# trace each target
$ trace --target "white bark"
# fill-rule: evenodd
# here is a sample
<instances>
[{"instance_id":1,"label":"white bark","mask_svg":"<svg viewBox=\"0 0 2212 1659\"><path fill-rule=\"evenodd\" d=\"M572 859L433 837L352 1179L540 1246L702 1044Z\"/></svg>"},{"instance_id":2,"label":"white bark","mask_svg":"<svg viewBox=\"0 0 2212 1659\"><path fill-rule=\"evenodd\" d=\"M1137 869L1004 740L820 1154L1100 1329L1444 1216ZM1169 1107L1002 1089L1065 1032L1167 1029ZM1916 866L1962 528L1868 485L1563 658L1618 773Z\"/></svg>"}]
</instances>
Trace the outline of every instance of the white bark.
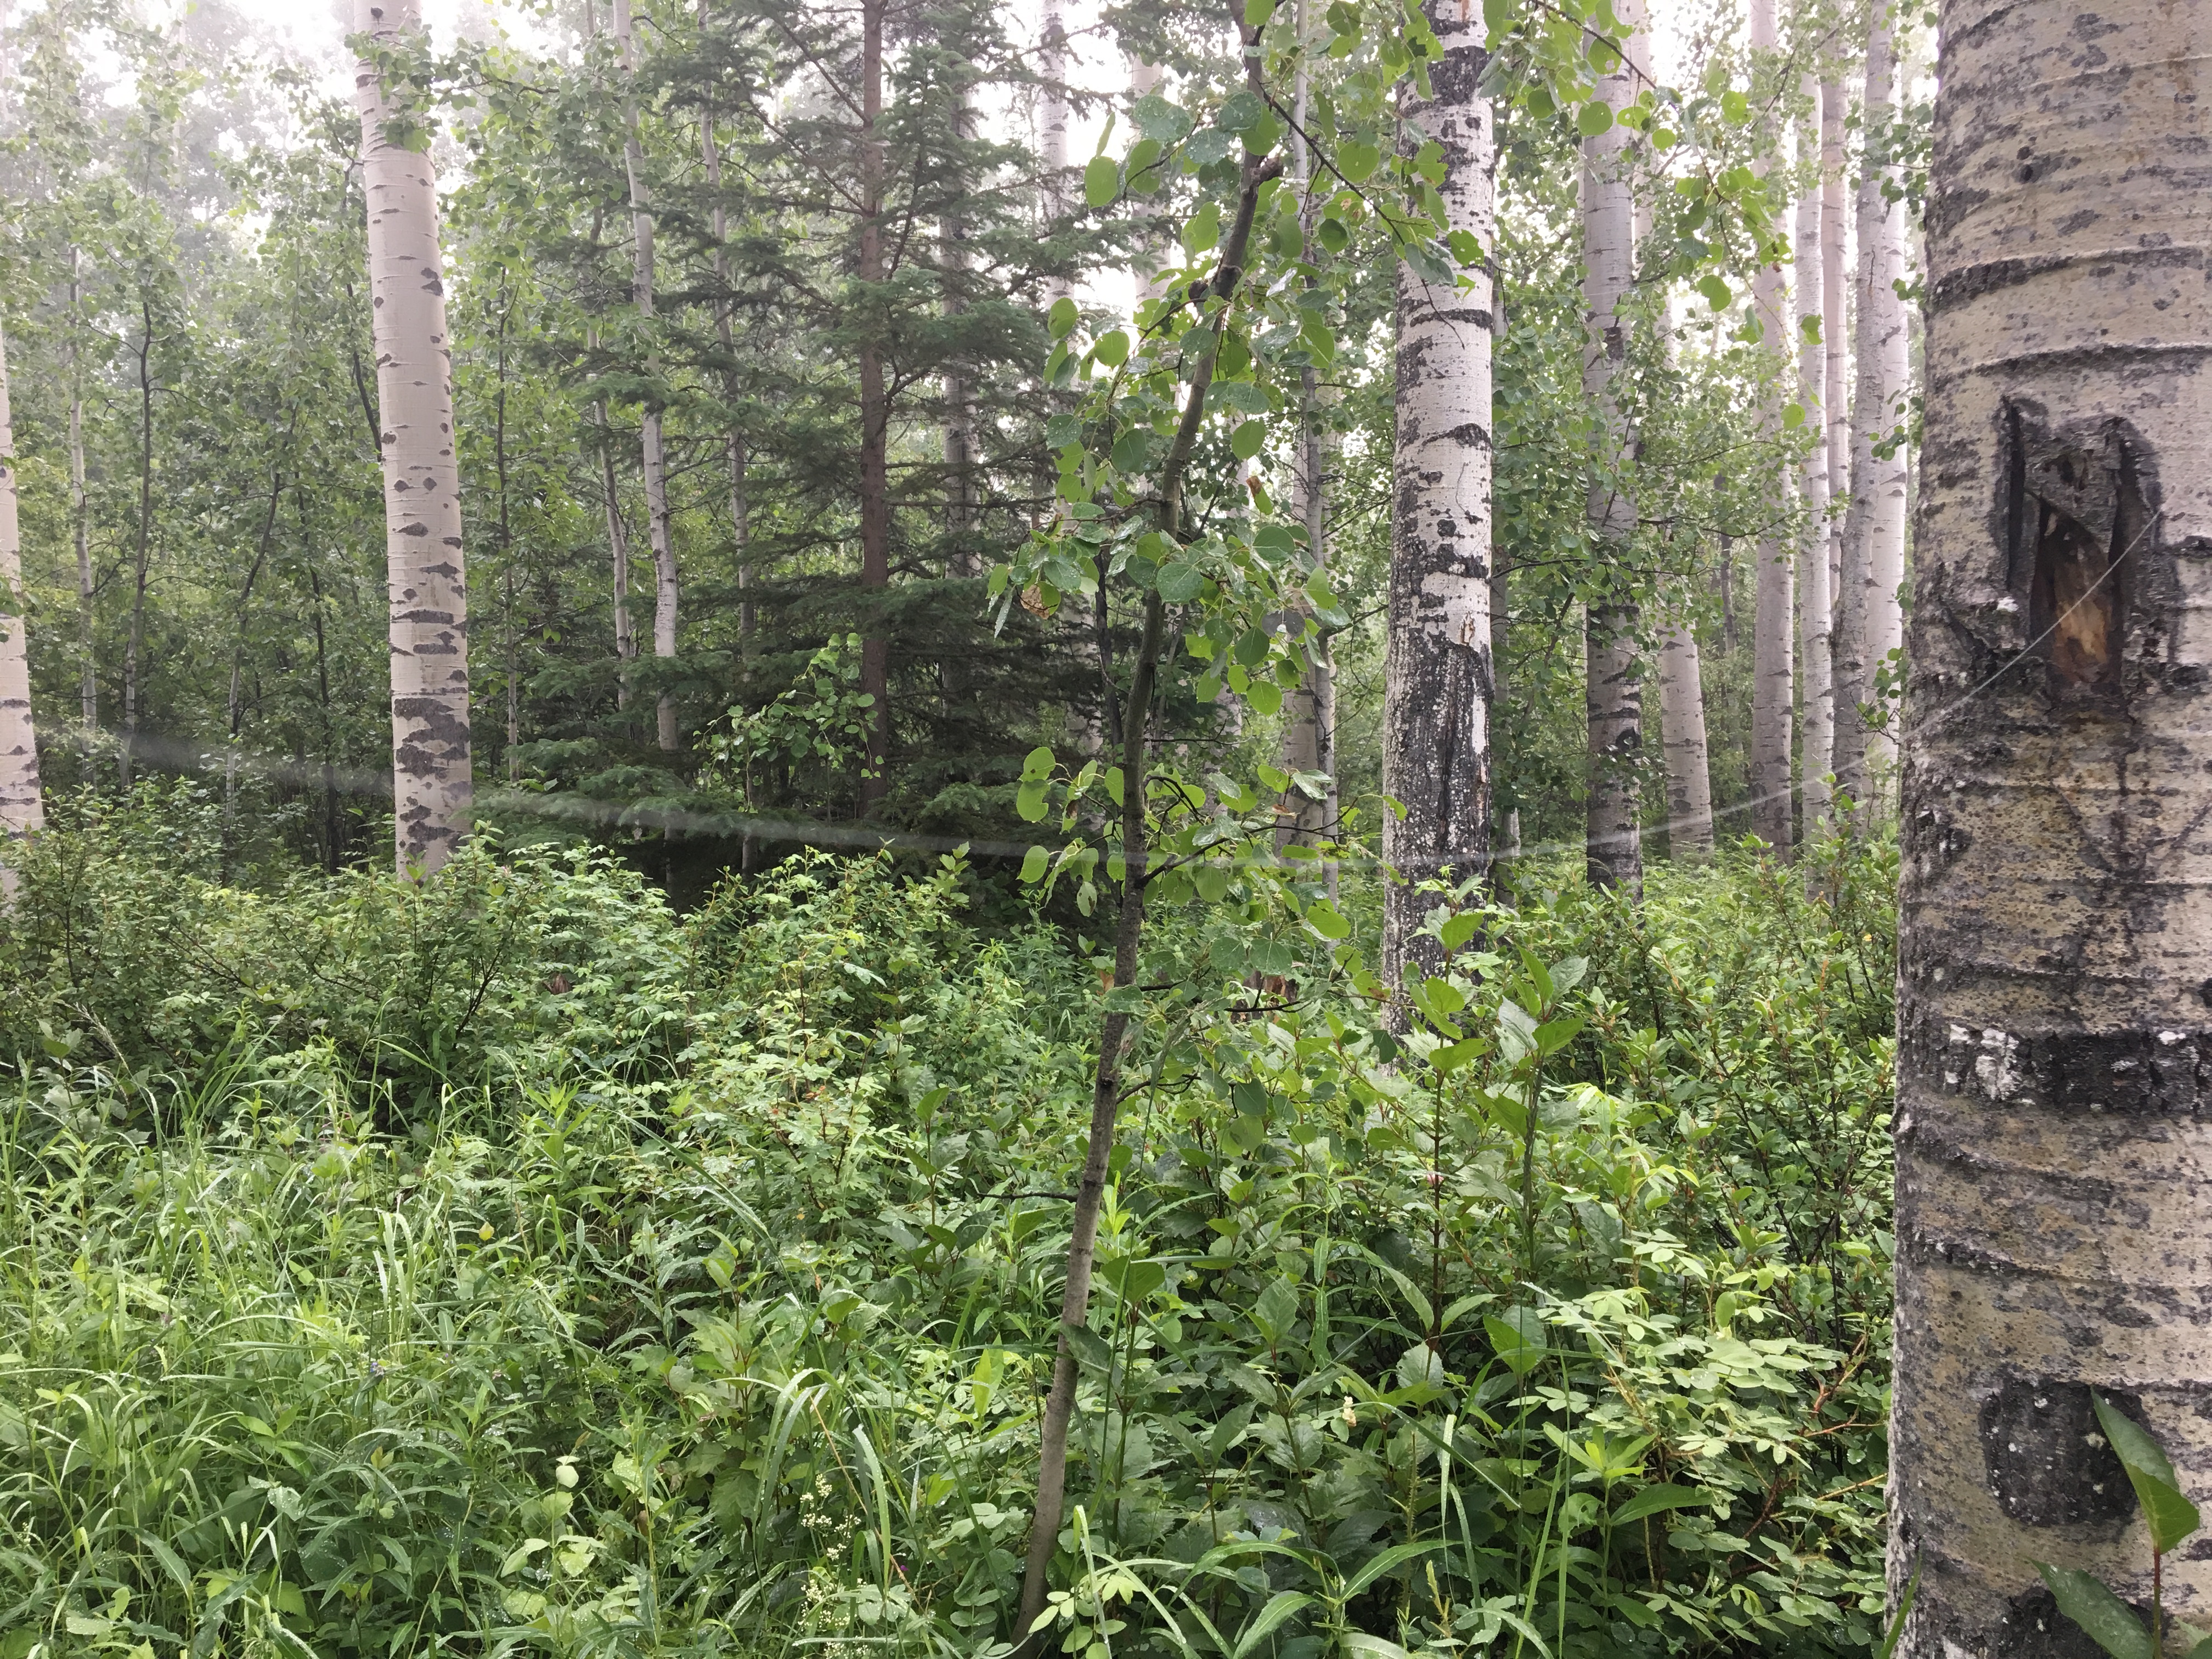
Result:
<instances>
[{"instance_id":1,"label":"white bark","mask_svg":"<svg viewBox=\"0 0 2212 1659\"><path fill-rule=\"evenodd\" d=\"M1066 95L1069 64L1063 0L1042 0L1037 64L1040 85L1037 94L1036 115L1040 183L1040 206L1047 234L1071 209L1067 173L1070 112ZM1047 304L1073 292L1066 281L1055 277L1048 284Z\"/></svg>"},{"instance_id":2,"label":"white bark","mask_svg":"<svg viewBox=\"0 0 2212 1659\"><path fill-rule=\"evenodd\" d=\"M1794 701L1793 550L1770 527L1761 531L1754 550L1753 700L1751 739L1752 830L1767 844L1785 854L1793 846L1792 750ZM1779 264L1768 264L1753 273L1752 309L1762 330L1759 349L1764 363L1761 425L1769 438L1778 436L1791 354L1785 277ZM1749 42L1754 63L1771 61L1777 44L1773 0L1749 0ZM1767 141L1778 144L1780 134L1769 131Z\"/></svg>"},{"instance_id":3,"label":"white bark","mask_svg":"<svg viewBox=\"0 0 2212 1659\"><path fill-rule=\"evenodd\" d=\"M1668 814L1668 829L1671 854L1677 862L1692 863L1710 860L1715 847L1710 775L1710 762L1698 646L1688 621L1673 621L1661 635L1657 677Z\"/></svg>"},{"instance_id":4,"label":"white bark","mask_svg":"<svg viewBox=\"0 0 2212 1659\"><path fill-rule=\"evenodd\" d=\"M1826 817L1831 796L1826 777L1831 763L1833 710L1829 653L1832 604L1827 551L1829 485L1825 374L1826 349L1822 340L1803 331L1805 323L1823 324L1826 301L1824 278L1827 253L1821 234L1824 199L1824 180L1806 191L1796 203L1795 270L1799 333L1798 396L1815 437L1800 470L1800 486L1808 522L1798 551L1796 580L1801 678L1800 781L1804 838L1813 840ZM1814 98L1814 113L1798 129L1800 161L1817 161L1820 145L1819 88L1809 73L1801 82L1801 93Z\"/></svg>"},{"instance_id":5,"label":"white bark","mask_svg":"<svg viewBox=\"0 0 2212 1659\"><path fill-rule=\"evenodd\" d=\"M677 655L678 580L672 539L660 411L649 393L641 404L641 459L649 539L656 575L653 636L655 658L666 661ZM612 0L613 27L622 54L624 74L625 167L634 234L634 302L649 335L655 313L654 220L643 174L643 158L635 94L637 64L629 0ZM657 702L657 738L663 751L678 748L677 710L672 699L664 690ZM648 343L647 368L658 367Z\"/></svg>"},{"instance_id":6,"label":"white bark","mask_svg":"<svg viewBox=\"0 0 2212 1659\"><path fill-rule=\"evenodd\" d=\"M1820 88L1820 246L1824 362L1822 408L1826 424L1827 473L1831 500L1826 542L1830 670L1828 707L1831 744L1829 772L1832 774L1832 737L1836 713L1832 655L1844 521L1833 501L1838 494L1849 499L1850 431L1849 326L1846 280L1845 141L1848 101L1844 88L1832 73Z\"/></svg>"},{"instance_id":7,"label":"white bark","mask_svg":"<svg viewBox=\"0 0 2212 1659\"><path fill-rule=\"evenodd\" d=\"M82 361L82 252L73 246L70 251L69 355L70 381L68 421L71 520L77 581L82 739L88 749L95 739L99 726L99 701L95 635L95 581L89 544L89 514L83 434L83 381Z\"/></svg>"},{"instance_id":8,"label":"white bark","mask_svg":"<svg viewBox=\"0 0 2212 1659\"><path fill-rule=\"evenodd\" d=\"M2126 0L2091 16L2057 0L1945 0L1928 216L1928 376L1911 653L1911 735L1903 779L1891 1586L1921 1565L1901 1659L2086 1652L2091 1644L2059 1620L2030 1562L2087 1571L2140 1608L2151 1599L2152 1553L2143 1516L2089 1412L2092 1390L2141 1419L2169 1452L2188 1498L2212 1500L2212 197L2205 173L2206 110L2188 94L2208 47L2204 8ZM2166 1613L2200 1626L2212 1619L2212 1559L2194 1542L2163 1558Z\"/></svg>"},{"instance_id":9,"label":"white bark","mask_svg":"<svg viewBox=\"0 0 2212 1659\"><path fill-rule=\"evenodd\" d=\"M1395 991L1409 963L1433 971L1437 958L1416 933L1432 900L1412 890L1449 870L1456 879L1480 874L1489 864L1491 678L1489 584L1492 550L1492 289L1486 267L1468 267L1455 284L1431 284L1401 263L1397 272L1396 421L1384 720L1384 789L1406 811L1382 817L1382 860L1398 878L1386 885L1381 973ZM1409 99L1404 109L1407 143L1437 142L1447 169L1440 191L1450 228L1468 232L1486 252L1493 246L1495 143L1489 105L1478 90L1486 60L1482 18L1446 1L1428 9L1444 55L1431 69L1431 100Z\"/></svg>"},{"instance_id":10,"label":"white bark","mask_svg":"<svg viewBox=\"0 0 2212 1659\"><path fill-rule=\"evenodd\" d=\"M712 111L702 121L702 145L706 181L712 201L713 267L718 290L715 308L717 338L725 360L732 365L725 382L726 400L732 406L725 441L729 477L729 501L738 598L740 649L748 651L757 624L757 607L752 595L753 576L750 558L749 448L734 412L738 392L726 246L726 209L722 198L720 159ZM702 31L708 21L708 0L700 0L699 18Z\"/></svg>"},{"instance_id":11,"label":"white bark","mask_svg":"<svg viewBox=\"0 0 2212 1659\"><path fill-rule=\"evenodd\" d=\"M1600 438L1587 503L1588 522L1601 560L1622 555L1636 526L1636 510L1619 473L1633 455L1637 437L1611 392L1613 374L1625 364L1630 319L1621 308L1633 285L1635 246L1628 131L1615 124L1603 134L1583 139L1582 203L1586 343L1583 376L1584 393L1597 411ZM1592 884L1641 894L1639 795L1635 772L1644 745L1641 671L1636 655L1637 605L1628 598L1587 606L1585 616L1585 689L1589 771L1586 860ZM1625 66L1597 82L1595 97L1616 108L1633 99L1637 87ZM1643 0L1619 0L1613 13L1627 37L1643 32Z\"/></svg>"},{"instance_id":12,"label":"white bark","mask_svg":"<svg viewBox=\"0 0 2212 1659\"><path fill-rule=\"evenodd\" d=\"M1851 491L1837 601L1839 615L1834 663L1836 720L1833 750L1838 787L1871 812L1894 776L1895 743L1887 731L1870 729L1866 715L1877 697L1876 678L1902 642L1902 618L1898 593L1903 574L1907 458L1894 437L1908 390L1908 337L1905 311L1894 284L1903 274L1903 201L1889 202L1882 186L1899 185L1894 167L1863 167L1856 210L1860 264L1857 370L1851 441ZM1887 9L1877 5L1868 48L1865 100L1867 131L1880 136L1893 118L1894 62ZM1886 458L1875 452L1886 439L1893 450Z\"/></svg>"},{"instance_id":13,"label":"white bark","mask_svg":"<svg viewBox=\"0 0 2212 1659\"><path fill-rule=\"evenodd\" d=\"M403 876L428 877L442 866L468 830L471 803L471 737L464 551L434 174L428 155L386 142L386 102L372 62L356 65L356 100L362 125L363 164L386 496L397 862ZM421 33L417 0L355 0L355 31L394 46Z\"/></svg>"},{"instance_id":14,"label":"white bark","mask_svg":"<svg viewBox=\"0 0 2212 1659\"><path fill-rule=\"evenodd\" d=\"M15 884L12 844L32 835L43 826L43 811L27 662L27 603L21 574L15 473L4 335L0 335L0 902L13 897Z\"/></svg>"}]
</instances>

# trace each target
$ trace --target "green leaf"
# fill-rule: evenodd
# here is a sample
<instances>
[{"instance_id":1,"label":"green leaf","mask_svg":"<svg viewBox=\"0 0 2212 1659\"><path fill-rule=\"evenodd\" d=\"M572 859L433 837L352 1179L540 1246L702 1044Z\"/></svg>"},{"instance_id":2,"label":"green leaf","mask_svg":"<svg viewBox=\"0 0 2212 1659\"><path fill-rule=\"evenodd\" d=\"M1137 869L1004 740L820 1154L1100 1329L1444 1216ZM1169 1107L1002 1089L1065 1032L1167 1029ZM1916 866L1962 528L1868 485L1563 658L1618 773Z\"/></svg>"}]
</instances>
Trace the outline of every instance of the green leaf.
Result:
<instances>
[{"instance_id":1,"label":"green leaf","mask_svg":"<svg viewBox=\"0 0 2212 1659\"><path fill-rule=\"evenodd\" d=\"M1321 938L1332 941L1340 940L1351 935L1351 924L1330 902L1321 900L1308 908L1304 919Z\"/></svg>"},{"instance_id":2,"label":"green leaf","mask_svg":"<svg viewBox=\"0 0 2212 1659\"><path fill-rule=\"evenodd\" d=\"M1245 0L1243 20L1247 27L1256 28L1263 27L1276 9L1277 0Z\"/></svg>"},{"instance_id":3,"label":"green leaf","mask_svg":"<svg viewBox=\"0 0 2212 1659\"><path fill-rule=\"evenodd\" d=\"M1284 134L1283 124L1269 112L1246 128L1241 135L1246 150L1253 155L1263 156L1270 153Z\"/></svg>"},{"instance_id":4,"label":"green leaf","mask_svg":"<svg viewBox=\"0 0 2212 1659\"><path fill-rule=\"evenodd\" d=\"M1162 566L1155 580L1155 586L1162 599L1169 603L1186 603L1197 598L1203 590L1206 580L1202 572L1190 564L1176 560Z\"/></svg>"},{"instance_id":5,"label":"green leaf","mask_svg":"<svg viewBox=\"0 0 2212 1659\"><path fill-rule=\"evenodd\" d=\"M1155 92L1136 100L1130 109L1131 118L1140 132L1147 138L1164 144L1175 143L1191 132L1193 123L1188 112Z\"/></svg>"},{"instance_id":6,"label":"green leaf","mask_svg":"<svg viewBox=\"0 0 2212 1659\"><path fill-rule=\"evenodd\" d=\"M1749 120L1750 106L1747 95L1740 90L1729 89L1723 94L1720 101L1723 118L1731 125L1742 125Z\"/></svg>"},{"instance_id":7,"label":"green leaf","mask_svg":"<svg viewBox=\"0 0 2212 1659\"><path fill-rule=\"evenodd\" d=\"M1483 918L1480 911L1468 911L1450 917L1443 926L1440 931L1441 941L1447 951L1457 951L1474 937L1480 927Z\"/></svg>"},{"instance_id":8,"label":"green leaf","mask_svg":"<svg viewBox=\"0 0 2212 1659\"><path fill-rule=\"evenodd\" d=\"M1120 194L1120 167L1112 157L1100 155L1093 158L1086 164L1084 173L1084 190L1087 204L1095 209L1103 209L1111 206Z\"/></svg>"},{"instance_id":9,"label":"green leaf","mask_svg":"<svg viewBox=\"0 0 2212 1659\"><path fill-rule=\"evenodd\" d=\"M1511 1309L1504 1316L1486 1316L1483 1325L1500 1360L1517 1376L1525 1376L1544 1358L1546 1349L1541 1322L1532 1309Z\"/></svg>"},{"instance_id":10,"label":"green leaf","mask_svg":"<svg viewBox=\"0 0 2212 1659\"><path fill-rule=\"evenodd\" d=\"M1055 764L1054 752L1049 746L1040 745L1032 749L1025 757L1020 776L1025 781L1034 781L1048 778Z\"/></svg>"},{"instance_id":11,"label":"green leaf","mask_svg":"<svg viewBox=\"0 0 2212 1659\"><path fill-rule=\"evenodd\" d=\"M1253 1322L1271 1347L1278 1347L1289 1334L1297 1319L1298 1306L1297 1289L1287 1278L1277 1277L1262 1291L1253 1307Z\"/></svg>"},{"instance_id":12,"label":"green leaf","mask_svg":"<svg viewBox=\"0 0 2212 1659\"><path fill-rule=\"evenodd\" d=\"M1236 428L1231 436L1231 451L1239 460L1251 459L1258 454L1266 443L1267 428L1264 421L1256 419L1245 421Z\"/></svg>"},{"instance_id":13,"label":"green leaf","mask_svg":"<svg viewBox=\"0 0 2212 1659\"><path fill-rule=\"evenodd\" d=\"M1134 476L1146 471L1152 464L1154 450L1154 434L1146 428L1138 428L1121 434L1115 441L1110 453L1111 462L1115 470L1126 476Z\"/></svg>"},{"instance_id":14,"label":"green leaf","mask_svg":"<svg viewBox=\"0 0 2212 1659\"><path fill-rule=\"evenodd\" d=\"M1601 102L1593 100L1582 106L1577 115L1577 133L1585 137L1594 137L1607 132L1614 124L1613 113L1609 106Z\"/></svg>"},{"instance_id":15,"label":"green leaf","mask_svg":"<svg viewBox=\"0 0 2212 1659\"><path fill-rule=\"evenodd\" d=\"M1073 331L1079 319L1079 312L1074 301L1071 297L1063 296L1054 302L1048 313L1048 327L1054 340L1060 340Z\"/></svg>"},{"instance_id":16,"label":"green leaf","mask_svg":"<svg viewBox=\"0 0 2212 1659\"><path fill-rule=\"evenodd\" d=\"M1219 234L1220 210L1218 204L1209 200L1185 223L1180 238L1187 252L1194 255L1207 251L1217 244Z\"/></svg>"},{"instance_id":17,"label":"green leaf","mask_svg":"<svg viewBox=\"0 0 2212 1659\"><path fill-rule=\"evenodd\" d=\"M1041 821L1048 811L1047 799L1048 785L1042 781L1028 781L1021 784L1018 789L1016 804L1018 814L1025 821L1033 823Z\"/></svg>"},{"instance_id":18,"label":"green leaf","mask_svg":"<svg viewBox=\"0 0 2212 1659\"><path fill-rule=\"evenodd\" d=\"M1282 689L1269 679L1253 682L1244 695L1246 702L1256 712L1264 716L1270 716L1279 711L1283 699Z\"/></svg>"},{"instance_id":19,"label":"green leaf","mask_svg":"<svg viewBox=\"0 0 2212 1659\"><path fill-rule=\"evenodd\" d=\"M1340 148L1335 159L1338 168L1346 178L1356 185L1364 181L1374 173L1380 161L1380 151L1376 145L1356 142L1345 144Z\"/></svg>"},{"instance_id":20,"label":"green leaf","mask_svg":"<svg viewBox=\"0 0 2212 1659\"><path fill-rule=\"evenodd\" d=\"M1231 1659L1244 1659L1278 1627L1308 1607L1314 1605L1314 1598L1301 1592L1284 1589L1272 1596L1252 1623L1243 1631L1231 1654ZM1249 4L1267 4L1271 0L1249 0Z\"/></svg>"},{"instance_id":21,"label":"green leaf","mask_svg":"<svg viewBox=\"0 0 2212 1659\"><path fill-rule=\"evenodd\" d=\"M1109 368L1119 368L1127 360L1130 346L1129 335L1120 330L1114 330L1101 337L1094 344L1093 352L1097 361Z\"/></svg>"},{"instance_id":22,"label":"green leaf","mask_svg":"<svg viewBox=\"0 0 2212 1659\"><path fill-rule=\"evenodd\" d=\"M1698 292L1707 300L1715 311L1724 309L1732 301L1733 295L1728 283L1717 274L1709 273L1698 279L1695 285Z\"/></svg>"},{"instance_id":23,"label":"green leaf","mask_svg":"<svg viewBox=\"0 0 2212 1659\"><path fill-rule=\"evenodd\" d=\"M2147 1516L2154 1550L2166 1553L2197 1530L2202 1522L2197 1507L2181 1493L2172 1465L2154 1438L2145 1430L2093 1392L2093 1407L2106 1438L2120 1460Z\"/></svg>"},{"instance_id":24,"label":"green leaf","mask_svg":"<svg viewBox=\"0 0 2212 1659\"><path fill-rule=\"evenodd\" d=\"M1875 1659L1892 1659L1915 1601L1920 1574L1920 1563L1916 1557L1913 1570L1893 1616L1892 1621Z\"/></svg>"},{"instance_id":25,"label":"green leaf","mask_svg":"<svg viewBox=\"0 0 2212 1659\"><path fill-rule=\"evenodd\" d=\"M1383 1576L1415 1559L1445 1547L1445 1539L1433 1539L1421 1542L1395 1545L1370 1559L1346 1583L1339 1599L1341 1602L1349 1602ZM1403 1650L1370 1637L1367 1640L1402 1655ZM1360 1650L1372 1654L1374 1648Z\"/></svg>"},{"instance_id":26,"label":"green leaf","mask_svg":"<svg viewBox=\"0 0 2212 1659\"><path fill-rule=\"evenodd\" d=\"M2116 1659L2154 1659L2148 1633L2130 1607L2106 1586L2087 1572L2037 1563L2033 1564L2052 1594L2060 1612Z\"/></svg>"},{"instance_id":27,"label":"green leaf","mask_svg":"<svg viewBox=\"0 0 2212 1659\"><path fill-rule=\"evenodd\" d=\"M1159 188L1164 180L1157 168L1164 152L1164 146L1157 138L1141 137L1131 149L1125 161L1126 188L1133 193L1151 194Z\"/></svg>"},{"instance_id":28,"label":"green leaf","mask_svg":"<svg viewBox=\"0 0 2212 1659\"><path fill-rule=\"evenodd\" d=\"M1615 1526L1638 1521L1662 1511L1711 1505L1716 1495L1708 1490L1671 1484L1662 1484L1645 1487L1634 1493L1608 1517Z\"/></svg>"}]
</instances>

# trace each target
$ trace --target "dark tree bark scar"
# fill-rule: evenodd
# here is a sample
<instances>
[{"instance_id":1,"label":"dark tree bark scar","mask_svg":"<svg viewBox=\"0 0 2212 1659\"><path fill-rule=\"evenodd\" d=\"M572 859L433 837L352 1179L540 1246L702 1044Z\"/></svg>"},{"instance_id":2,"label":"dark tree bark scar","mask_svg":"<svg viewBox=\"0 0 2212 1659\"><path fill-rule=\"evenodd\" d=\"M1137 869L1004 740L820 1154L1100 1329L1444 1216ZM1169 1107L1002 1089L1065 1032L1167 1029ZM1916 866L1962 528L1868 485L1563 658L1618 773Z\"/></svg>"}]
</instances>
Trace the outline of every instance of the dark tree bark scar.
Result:
<instances>
[{"instance_id":1,"label":"dark tree bark scar","mask_svg":"<svg viewBox=\"0 0 2212 1659\"><path fill-rule=\"evenodd\" d=\"M2026 1527L2045 1528L2124 1521L2137 1505L2122 1464L2100 1433L2087 1384L2045 1379L2008 1378L1981 1407L1979 1428L1989 1489L2012 1519ZM2140 1402L2133 1394L2106 1392L2106 1403L2137 1422L2142 1420Z\"/></svg>"}]
</instances>

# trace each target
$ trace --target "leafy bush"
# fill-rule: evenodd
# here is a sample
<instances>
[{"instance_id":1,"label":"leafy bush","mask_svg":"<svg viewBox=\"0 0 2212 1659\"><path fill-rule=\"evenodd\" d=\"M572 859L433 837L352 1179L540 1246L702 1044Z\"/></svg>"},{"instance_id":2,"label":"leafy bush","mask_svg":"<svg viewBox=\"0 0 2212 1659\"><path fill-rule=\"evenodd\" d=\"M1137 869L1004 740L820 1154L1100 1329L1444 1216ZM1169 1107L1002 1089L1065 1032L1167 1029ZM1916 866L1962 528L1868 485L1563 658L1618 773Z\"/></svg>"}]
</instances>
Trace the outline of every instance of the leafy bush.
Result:
<instances>
[{"instance_id":1,"label":"leafy bush","mask_svg":"<svg viewBox=\"0 0 2212 1659\"><path fill-rule=\"evenodd\" d=\"M961 862L903 877L886 860L798 859L679 919L636 877L601 858L473 854L420 893L364 876L227 889L185 853L144 845L127 813L77 823L41 842L4 956L15 1064L0 1115L0 1598L7 1659L41 1653L711 1652L846 1639L950 1656L1008 1641L1058 1310L1067 1189L1082 1156L1100 977L1090 960L1042 929L988 938L970 924ZM1658 876L1641 911L1528 874L1516 908L1444 893L1431 925L1456 951L1396 1038L1335 978L1262 999L1223 968L1219 991L1165 1006L1139 1040L1103 1233L1050 1639L1074 1656L1577 1655L1854 1650L1877 1636L1887 1342L1887 858L1878 848L1781 872L1744 856L1714 872ZM1233 954L1169 917L1163 950L1194 964Z\"/></svg>"}]
</instances>

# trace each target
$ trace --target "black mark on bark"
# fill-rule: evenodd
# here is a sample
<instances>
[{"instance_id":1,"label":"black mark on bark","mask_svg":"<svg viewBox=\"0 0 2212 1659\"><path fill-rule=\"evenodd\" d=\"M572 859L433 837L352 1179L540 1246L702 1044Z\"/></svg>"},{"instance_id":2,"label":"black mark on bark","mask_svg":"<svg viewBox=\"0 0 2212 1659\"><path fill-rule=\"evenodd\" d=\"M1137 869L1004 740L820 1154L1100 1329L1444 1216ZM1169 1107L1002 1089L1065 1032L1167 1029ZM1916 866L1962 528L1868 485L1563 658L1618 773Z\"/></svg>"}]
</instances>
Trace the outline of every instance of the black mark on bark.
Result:
<instances>
[{"instance_id":1,"label":"black mark on bark","mask_svg":"<svg viewBox=\"0 0 2212 1659\"><path fill-rule=\"evenodd\" d=\"M1989 1488L2011 1518L2025 1526L2044 1528L2123 1520L2136 1508L2134 1494L2120 1462L2099 1431L2088 1386L2081 1382L2012 1377L1982 1405L1979 1426ZM2107 1393L2106 1403L2140 1422L2141 1407L2134 1395Z\"/></svg>"}]
</instances>

